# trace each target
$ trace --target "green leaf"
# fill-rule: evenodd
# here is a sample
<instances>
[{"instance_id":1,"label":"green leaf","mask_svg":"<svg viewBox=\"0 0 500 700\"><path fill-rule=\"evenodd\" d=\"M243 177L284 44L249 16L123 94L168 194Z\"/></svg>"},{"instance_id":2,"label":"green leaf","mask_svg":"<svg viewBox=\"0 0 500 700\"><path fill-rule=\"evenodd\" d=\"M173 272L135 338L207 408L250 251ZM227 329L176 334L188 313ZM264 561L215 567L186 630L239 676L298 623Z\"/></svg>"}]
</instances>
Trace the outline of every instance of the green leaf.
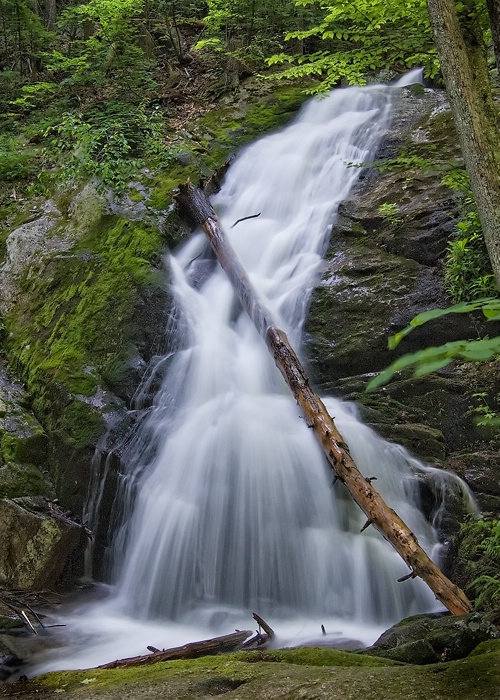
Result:
<instances>
[{"instance_id":1,"label":"green leaf","mask_svg":"<svg viewBox=\"0 0 500 700\"><path fill-rule=\"evenodd\" d=\"M413 318L408 326L388 339L388 345L389 349L394 349L400 342L405 337L415 328L421 326L430 321L452 313L467 313L481 309L486 317L491 320L500 318L500 299L492 298L485 298L469 302L461 302L445 309L439 308L429 310L422 313Z\"/></svg>"},{"instance_id":2,"label":"green leaf","mask_svg":"<svg viewBox=\"0 0 500 700\"><path fill-rule=\"evenodd\" d=\"M452 361L453 357L446 357L439 360L432 362L425 363L420 366L416 368L413 376L417 378L438 370L448 365Z\"/></svg>"}]
</instances>

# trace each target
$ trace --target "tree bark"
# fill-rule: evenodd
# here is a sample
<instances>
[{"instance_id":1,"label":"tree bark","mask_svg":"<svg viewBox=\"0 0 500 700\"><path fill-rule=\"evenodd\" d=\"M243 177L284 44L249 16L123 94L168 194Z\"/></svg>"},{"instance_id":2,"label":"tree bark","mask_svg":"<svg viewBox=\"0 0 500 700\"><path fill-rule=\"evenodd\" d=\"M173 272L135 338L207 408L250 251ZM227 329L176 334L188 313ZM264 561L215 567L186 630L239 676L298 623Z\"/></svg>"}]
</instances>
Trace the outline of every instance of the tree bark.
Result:
<instances>
[{"instance_id":1,"label":"tree bark","mask_svg":"<svg viewBox=\"0 0 500 700\"><path fill-rule=\"evenodd\" d=\"M500 167L495 152L499 145L497 127L488 119L480 93L481 87L475 79L465 42L461 31L454 0L426 0L442 70L464 160L477 208L488 253L497 284L500 288Z\"/></svg>"},{"instance_id":2,"label":"tree bark","mask_svg":"<svg viewBox=\"0 0 500 700\"><path fill-rule=\"evenodd\" d=\"M496 63L498 79L500 79L500 5L497 0L486 0L486 4L488 12L492 35L493 45Z\"/></svg>"},{"instance_id":3,"label":"tree bark","mask_svg":"<svg viewBox=\"0 0 500 700\"><path fill-rule=\"evenodd\" d=\"M241 647L246 639L252 635L252 631L244 630L223 636L201 641L189 643L183 646L160 651L157 650L150 654L112 661L96 668L125 668L152 664L171 660L197 658L203 656L212 655L234 651Z\"/></svg>"},{"instance_id":4,"label":"tree bark","mask_svg":"<svg viewBox=\"0 0 500 700\"><path fill-rule=\"evenodd\" d=\"M245 271L232 248L225 238L211 204L201 190L189 183L178 188L177 202L188 216L199 224L207 236L242 305L266 343L278 367L302 410L307 424L313 431L337 477L344 483L353 499L367 516L368 520L393 546L410 568L411 572L406 578L421 577L431 589L437 598L455 615L468 613L472 607L464 593L445 576L426 554L409 528L385 502L372 486L370 481L360 473L350 454L347 446L321 400L310 387L306 373L283 331L276 327L269 312L258 298Z\"/></svg>"},{"instance_id":5,"label":"tree bark","mask_svg":"<svg viewBox=\"0 0 500 700\"><path fill-rule=\"evenodd\" d=\"M44 7L44 18L46 27L49 31L53 31L55 28L57 13L56 0L45 0Z\"/></svg>"}]
</instances>

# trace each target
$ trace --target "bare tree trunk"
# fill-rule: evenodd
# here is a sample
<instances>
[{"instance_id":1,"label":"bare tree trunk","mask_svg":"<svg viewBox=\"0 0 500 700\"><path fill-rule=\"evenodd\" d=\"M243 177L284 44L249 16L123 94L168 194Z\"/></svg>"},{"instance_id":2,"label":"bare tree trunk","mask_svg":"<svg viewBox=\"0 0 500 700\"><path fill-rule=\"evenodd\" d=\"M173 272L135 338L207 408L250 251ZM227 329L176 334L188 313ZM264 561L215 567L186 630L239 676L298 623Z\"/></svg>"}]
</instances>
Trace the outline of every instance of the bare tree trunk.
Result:
<instances>
[{"instance_id":1,"label":"bare tree trunk","mask_svg":"<svg viewBox=\"0 0 500 700\"><path fill-rule=\"evenodd\" d=\"M56 20L56 0L45 0L44 11L44 15L45 25L48 30L52 32L55 28Z\"/></svg>"},{"instance_id":2,"label":"bare tree trunk","mask_svg":"<svg viewBox=\"0 0 500 700\"><path fill-rule=\"evenodd\" d=\"M384 501L371 485L371 480L360 473L350 454L347 446L321 400L310 387L306 373L283 331L276 327L268 311L258 298L244 269L223 234L214 211L204 193L189 183L180 186L176 201L189 217L203 228L220 263L227 275L241 303L266 343L303 413L307 424L313 431L338 479L344 483L353 499L368 517L368 524L373 525L393 546L410 568L412 573L402 579L419 576L425 581L439 600L454 614L464 614L470 611L472 606L462 591L450 581L430 559L420 546L415 536L401 519Z\"/></svg>"},{"instance_id":3,"label":"bare tree trunk","mask_svg":"<svg viewBox=\"0 0 500 700\"><path fill-rule=\"evenodd\" d=\"M498 0L486 0L487 9L488 11L492 35L493 45L496 63L498 78L500 81L500 5Z\"/></svg>"},{"instance_id":4,"label":"bare tree trunk","mask_svg":"<svg viewBox=\"0 0 500 700\"><path fill-rule=\"evenodd\" d=\"M481 87L475 79L465 42L461 31L454 0L427 0L428 9L444 78L461 148L475 201L477 205L484 238L497 284L500 288L500 167L494 151L498 146L498 131L488 118L481 95Z\"/></svg>"}]
</instances>

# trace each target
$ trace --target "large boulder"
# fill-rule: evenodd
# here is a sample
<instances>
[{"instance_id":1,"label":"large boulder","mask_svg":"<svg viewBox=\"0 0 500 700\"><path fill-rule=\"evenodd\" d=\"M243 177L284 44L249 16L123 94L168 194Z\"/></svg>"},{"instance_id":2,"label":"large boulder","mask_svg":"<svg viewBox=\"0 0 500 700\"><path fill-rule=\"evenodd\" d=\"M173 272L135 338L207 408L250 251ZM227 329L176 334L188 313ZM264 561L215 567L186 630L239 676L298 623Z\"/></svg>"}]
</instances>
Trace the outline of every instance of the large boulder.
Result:
<instances>
[{"instance_id":1,"label":"large boulder","mask_svg":"<svg viewBox=\"0 0 500 700\"><path fill-rule=\"evenodd\" d=\"M402 662L416 664L424 664L455 660L466 657L481 643L489 640L500 639L500 631L488 618L477 613L462 616L452 616L448 614L418 615L403 620L382 634L373 645L362 652L370 655L379 656Z\"/></svg>"},{"instance_id":2,"label":"large boulder","mask_svg":"<svg viewBox=\"0 0 500 700\"><path fill-rule=\"evenodd\" d=\"M59 584L65 568L69 566L72 558L80 554L85 535L82 529L78 525L59 521L47 515L31 511L10 499L0 499L0 588L8 589L26 589L37 590L54 587Z\"/></svg>"}]
</instances>

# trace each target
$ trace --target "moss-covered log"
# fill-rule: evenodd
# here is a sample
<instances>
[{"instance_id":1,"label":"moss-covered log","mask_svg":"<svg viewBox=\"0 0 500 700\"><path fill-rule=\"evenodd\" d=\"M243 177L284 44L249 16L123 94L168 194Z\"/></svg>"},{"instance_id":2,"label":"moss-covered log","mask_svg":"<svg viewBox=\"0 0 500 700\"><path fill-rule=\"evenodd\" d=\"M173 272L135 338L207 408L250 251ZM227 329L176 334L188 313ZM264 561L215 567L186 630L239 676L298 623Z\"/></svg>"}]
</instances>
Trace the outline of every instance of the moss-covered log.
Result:
<instances>
[{"instance_id":1,"label":"moss-covered log","mask_svg":"<svg viewBox=\"0 0 500 700\"><path fill-rule=\"evenodd\" d=\"M409 528L385 502L367 479L359 472L346 444L321 400L310 387L306 373L283 331L276 327L269 312L255 294L247 274L222 232L215 213L204 192L189 183L179 187L176 201L189 218L199 224L207 236L242 305L265 341L278 367L302 410L307 423L314 433L337 477L344 483L352 497L368 518L367 524L373 525L392 545L411 569L408 578L418 576L424 580L438 599L454 614L465 614L472 609L471 603L460 589L450 581L428 557Z\"/></svg>"}]
</instances>

